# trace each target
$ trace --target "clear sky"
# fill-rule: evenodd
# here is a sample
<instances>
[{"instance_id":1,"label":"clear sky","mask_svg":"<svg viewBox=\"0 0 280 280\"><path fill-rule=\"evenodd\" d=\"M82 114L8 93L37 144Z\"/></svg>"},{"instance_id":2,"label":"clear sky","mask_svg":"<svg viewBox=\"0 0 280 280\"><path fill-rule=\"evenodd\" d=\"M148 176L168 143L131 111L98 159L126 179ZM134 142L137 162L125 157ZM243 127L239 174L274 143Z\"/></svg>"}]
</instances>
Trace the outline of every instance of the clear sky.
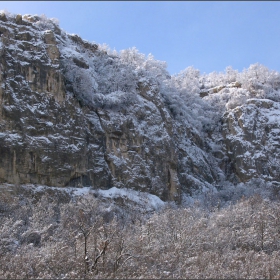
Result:
<instances>
[{"instance_id":1,"label":"clear sky","mask_svg":"<svg viewBox=\"0 0 280 280\"><path fill-rule=\"evenodd\" d=\"M280 2L275 1L227 1L135 1L29 1L0 1L0 9L6 10L12 13L45 15L50 18L57 18L62 29L69 33L76 33L84 39L98 43L106 43L113 49L120 50L135 47L142 53L147 55L151 53L157 59L167 61L169 74L175 74L189 66L193 66L203 72L207 73L215 71L219 72L230 66L241 71L250 65L258 62L273 70L280 71Z\"/></svg>"}]
</instances>

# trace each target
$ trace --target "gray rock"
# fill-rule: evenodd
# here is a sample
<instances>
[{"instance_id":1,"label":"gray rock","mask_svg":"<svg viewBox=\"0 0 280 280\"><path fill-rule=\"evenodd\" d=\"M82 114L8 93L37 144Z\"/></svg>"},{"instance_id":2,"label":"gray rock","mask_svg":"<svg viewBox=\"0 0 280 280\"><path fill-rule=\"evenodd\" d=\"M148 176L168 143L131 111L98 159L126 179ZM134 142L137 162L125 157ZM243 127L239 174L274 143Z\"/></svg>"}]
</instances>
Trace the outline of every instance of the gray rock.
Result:
<instances>
[{"instance_id":1,"label":"gray rock","mask_svg":"<svg viewBox=\"0 0 280 280\"><path fill-rule=\"evenodd\" d=\"M130 65L119 62L119 58L100 49L97 45L85 41L76 35L68 35L55 24L47 21L41 21L40 17L28 15L23 16L17 15L12 23L2 14L0 18L1 46L0 105L0 183L23 184L36 184L60 187L75 187L90 186L95 189L108 189L112 187L127 188L152 193L164 200L173 200L180 202L183 193L191 194L209 187L220 186L224 180L243 182L260 177L266 180L279 181L279 128L278 103L270 100L252 99L243 104L225 112L221 121L217 121L213 126L204 124L200 130L186 120L179 121L165 99L157 80L133 71ZM220 93L226 95L243 86L239 83L235 82L226 86L222 85L202 90L199 95L205 100ZM26 236L25 241L37 245L42 241L40 233L32 233L30 238ZM107 69L113 69L115 74L109 75Z\"/></svg>"},{"instance_id":2,"label":"gray rock","mask_svg":"<svg viewBox=\"0 0 280 280\"><path fill-rule=\"evenodd\" d=\"M21 239L21 243L24 244L24 243L29 244L33 244L33 246L40 246L41 240L41 234L39 232L35 232L36 231L32 232L24 232L26 233L22 234Z\"/></svg>"}]
</instances>

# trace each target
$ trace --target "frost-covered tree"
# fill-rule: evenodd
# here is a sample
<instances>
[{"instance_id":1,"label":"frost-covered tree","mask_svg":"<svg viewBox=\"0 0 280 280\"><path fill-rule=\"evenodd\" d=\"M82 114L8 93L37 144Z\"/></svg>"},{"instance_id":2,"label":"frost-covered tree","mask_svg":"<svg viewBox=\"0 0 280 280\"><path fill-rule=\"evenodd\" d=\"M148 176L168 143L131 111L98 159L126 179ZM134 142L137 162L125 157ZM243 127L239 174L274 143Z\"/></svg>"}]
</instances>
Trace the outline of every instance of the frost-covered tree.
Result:
<instances>
[{"instance_id":1,"label":"frost-covered tree","mask_svg":"<svg viewBox=\"0 0 280 280\"><path fill-rule=\"evenodd\" d=\"M180 92L182 91L188 94L198 94L200 91L200 80L199 82L200 75L200 71L196 69L193 67L189 67L182 71L178 74L172 77L172 81L174 81L174 85Z\"/></svg>"},{"instance_id":2,"label":"frost-covered tree","mask_svg":"<svg viewBox=\"0 0 280 280\"><path fill-rule=\"evenodd\" d=\"M170 204L158 211L150 214L142 214L134 208L121 209L115 204L108 205L92 195L77 198L62 202L55 196L49 195L16 199L9 194L0 194L1 208L1 241L0 278L71 278L145 278L214 278L277 278L280 273L279 218L279 201L270 201L256 195L247 199L243 198L237 202L223 207L202 208L197 200L192 207L180 207ZM40 237L37 243L35 233Z\"/></svg>"}]
</instances>

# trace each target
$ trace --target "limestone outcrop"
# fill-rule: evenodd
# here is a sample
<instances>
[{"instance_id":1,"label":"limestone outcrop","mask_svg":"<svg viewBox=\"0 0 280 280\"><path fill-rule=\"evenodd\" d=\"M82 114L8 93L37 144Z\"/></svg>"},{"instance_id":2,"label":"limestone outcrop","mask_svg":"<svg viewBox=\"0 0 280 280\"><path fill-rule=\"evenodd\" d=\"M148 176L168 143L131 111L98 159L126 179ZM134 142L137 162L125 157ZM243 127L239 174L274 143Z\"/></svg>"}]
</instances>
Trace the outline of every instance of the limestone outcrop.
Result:
<instances>
[{"instance_id":1,"label":"limestone outcrop","mask_svg":"<svg viewBox=\"0 0 280 280\"><path fill-rule=\"evenodd\" d=\"M77 99L73 96L74 90L67 88L67 80L64 75L63 60L67 59L60 53L63 48L63 36L53 30L42 30L36 23L40 19L30 16L17 17L14 21L1 21L1 56L0 60L1 70L0 113L0 181L16 184L25 184L29 183L63 187L68 186L89 186L106 189L114 186L131 188L150 192L158 195L164 199L179 199L180 189L177 173L178 157L172 138L172 124L169 116L158 93L154 93L149 90L149 84L145 87L139 84L139 89L136 99L144 107L134 104L130 105L129 110L117 111L81 105ZM80 48L91 56L101 55L96 46L76 41L74 44L80 44ZM75 64L79 69L89 69L88 65L78 57L74 56L71 63ZM66 39L73 41L73 36L68 36Z\"/></svg>"},{"instance_id":2,"label":"limestone outcrop","mask_svg":"<svg viewBox=\"0 0 280 280\"><path fill-rule=\"evenodd\" d=\"M224 116L223 134L225 139L226 153L230 160L233 168L240 181L245 182L253 178L262 178L268 181L279 181L280 177L279 176L280 165L279 156L279 136L280 110L279 103L266 99L249 99L245 104L227 112Z\"/></svg>"},{"instance_id":3,"label":"limestone outcrop","mask_svg":"<svg viewBox=\"0 0 280 280\"><path fill-rule=\"evenodd\" d=\"M183 194L189 194L209 188L214 188L226 181L237 183L259 178L269 181L279 181L280 160L278 159L280 122L279 103L268 99L250 98L238 106L233 102L217 120L200 124L200 117L194 107L195 121L191 122L192 115L182 122L185 108L179 113L170 105L163 88L155 77L163 77L167 80L172 78L148 60L144 63L138 58L145 67L139 70L132 59L128 60L124 53L122 58L103 49L96 44L85 41L78 36L67 34L53 21L41 17L28 15L6 16L3 12L0 17L0 183L21 184L35 184L59 187L73 187L90 186L95 189L126 188L155 194L164 200L173 200L180 202ZM228 84L205 88L196 94L204 106L219 94L225 100L233 92L244 93L241 82L235 81ZM212 112L208 117L220 115ZM208 112L203 112L205 121ZM216 105L219 112L221 105Z\"/></svg>"}]
</instances>

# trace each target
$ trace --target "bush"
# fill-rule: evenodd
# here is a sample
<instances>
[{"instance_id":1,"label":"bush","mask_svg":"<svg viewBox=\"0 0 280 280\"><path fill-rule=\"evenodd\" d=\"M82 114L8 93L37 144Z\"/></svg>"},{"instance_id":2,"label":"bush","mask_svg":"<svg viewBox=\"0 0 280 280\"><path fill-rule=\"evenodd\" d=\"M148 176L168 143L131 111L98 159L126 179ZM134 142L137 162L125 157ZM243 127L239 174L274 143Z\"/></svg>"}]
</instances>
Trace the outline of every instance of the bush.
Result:
<instances>
[{"instance_id":1,"label":"bush","mask_svg":"<svg viewBox=\"0 0 280 280\"><path fill-rule=\"evenodd\" d=\"M174 205L170 205L150 216L144 215L132 209L127 209L125 221L121 219L120 212L111 204L112 216L105 215L107 206L92 195L88 195L64 204L49 196L43 196L37 203L33 200L25 198L25 203L17 201L12 202L13 206L6 214L1 216L1 243L0 278L7 278L114 278L221 278L277 278L280 274L280 246L279 242L280 220L279 202L273 202L265 200L258 195L245 199L221 209L217 208L209 212L200 208L197 203L195 207L178 207ZM27 236L28 233L37 233L36 237L41 236L40 242L19 242L21 236ZM15 210L18 203L22 204L22 209L26 216L22 218L30 223L19 221Z\"/></svg>"}]
</instances>

